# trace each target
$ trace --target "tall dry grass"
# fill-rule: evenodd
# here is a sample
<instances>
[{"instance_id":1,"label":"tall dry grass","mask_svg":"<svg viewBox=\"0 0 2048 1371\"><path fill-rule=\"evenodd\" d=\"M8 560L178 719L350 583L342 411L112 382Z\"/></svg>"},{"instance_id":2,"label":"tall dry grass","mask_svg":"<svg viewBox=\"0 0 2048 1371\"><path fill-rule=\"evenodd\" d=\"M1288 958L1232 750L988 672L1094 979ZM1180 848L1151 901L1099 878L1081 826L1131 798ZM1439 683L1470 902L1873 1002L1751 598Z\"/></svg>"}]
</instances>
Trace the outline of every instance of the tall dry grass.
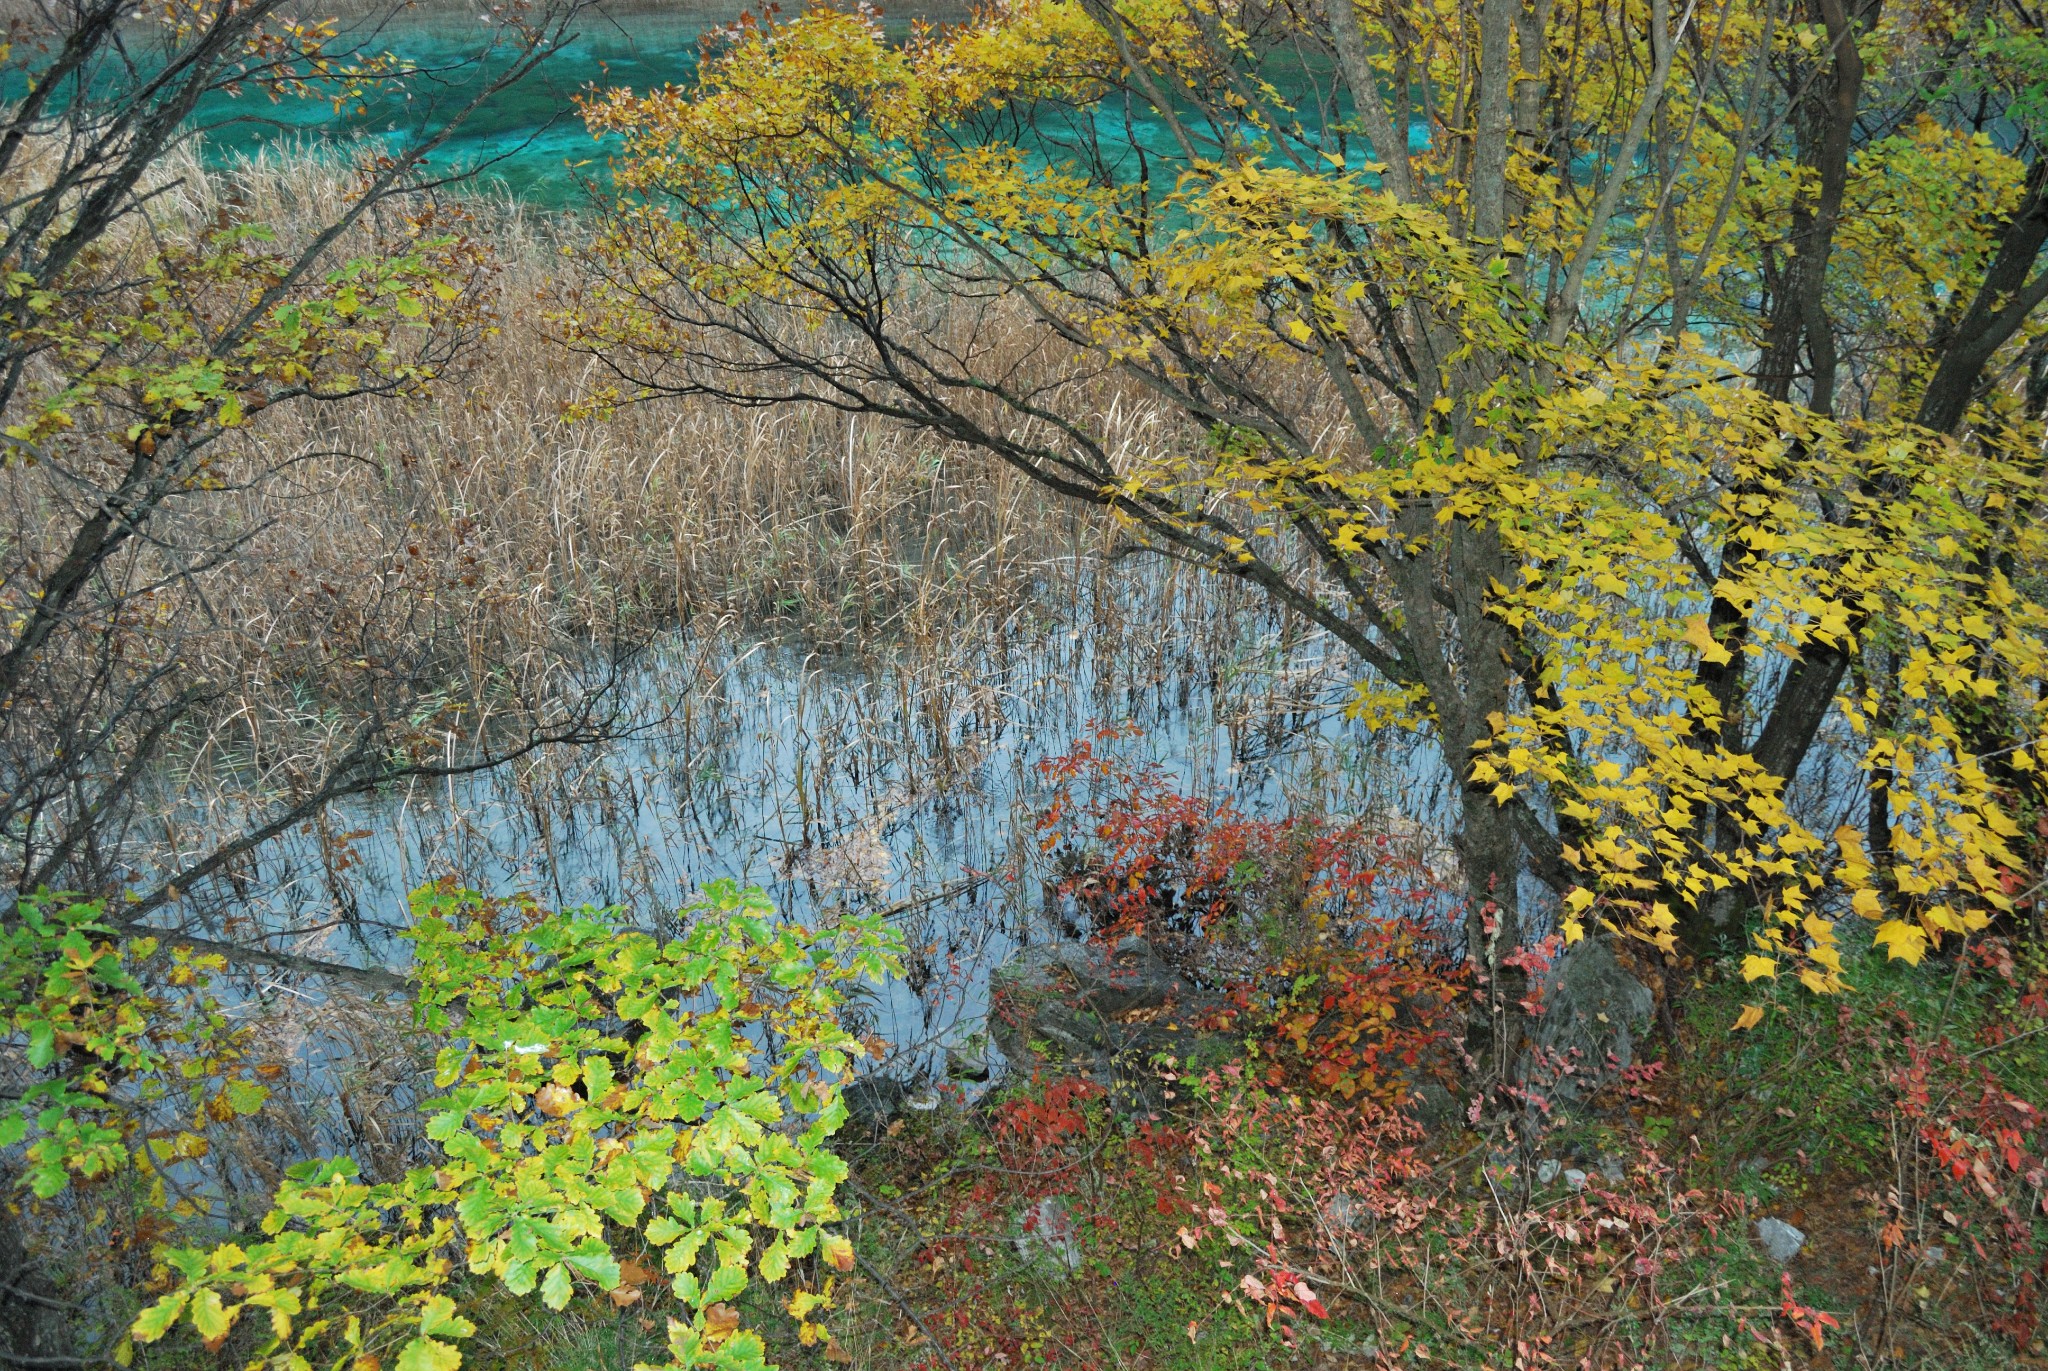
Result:
<instances>
[{"instance_id":1,"label":"tall dry grass","mask_svg":"<svg viewBox=\"0 0 2048 1371\"><path fill-rule=\"evenodd\" d=\"M200 693L167 734L109 717L132 736L106 755L149 760L149 791L68 880L93 891L187 870L223 836L260 827L283 799L310 795L370 726L402 748L452 760L495 727L560 713L617 654L685 624L700 634L797 641L828 657L906 647L920 682L950 677L1028 608L1091 595L1109 528L997 464L908 430L805 406L736 409L710 400L667 399L572 423L563 413L591 381L585 360L555 341L549 313L576 289L575 222L504 201L469 199L382 206L335 244L334 262L402 245L420 215L489 249L476 286L488 325L422 395L275 404L216 445L205 481L167 501L54 652L72 653L80 680L122 634L117 673L164 698L192 683ZM160 164L140 214L106 245L111 268L225 226L260 224L290 253L341 217L359 183L344 154L277 153L211 171L187 155ZM20 605L58 560L123 456L112 429L54 460L0 468L0 602ZM254 857L237 863L235 889L207 921L225 921L264 885ZM1136 441L1145 432L1143 409L1107 392Z\"/></svg>"},{"instance_id":2,"label":"tall dry grass","mask_svg":"<svg viewBox=\"0 0 2048 1371\"><path fill-rule=\"evenodd\" d=\"M423 401L367 400L324 409L300 408L265 425L256 441L297 460L285 504L271 491L252 491L241 517L274 525L246 564L257 579L237 590L255 603L269 596L267 567L281 562L333 578L433 541L463 591L533 633L570 627L592 636L711 620L845 649L897 637L952 631L958 616L1005 612L1104 544L1105 524L973 453L907 430L808 406L738 409L709 400L665 399L625 408L607 419L566 420L563 410L598 381L589 362L553 341L549 313L575 285L574 220L539 215L513 202L469 202L470 228L490 243L497 269L489 289L496 330ZM267 157L191 179L190 219L206 222L223 208L292 237L295 225L321 223L339 208L346 180L314 159Z\"/></svg>"}]
</instances>

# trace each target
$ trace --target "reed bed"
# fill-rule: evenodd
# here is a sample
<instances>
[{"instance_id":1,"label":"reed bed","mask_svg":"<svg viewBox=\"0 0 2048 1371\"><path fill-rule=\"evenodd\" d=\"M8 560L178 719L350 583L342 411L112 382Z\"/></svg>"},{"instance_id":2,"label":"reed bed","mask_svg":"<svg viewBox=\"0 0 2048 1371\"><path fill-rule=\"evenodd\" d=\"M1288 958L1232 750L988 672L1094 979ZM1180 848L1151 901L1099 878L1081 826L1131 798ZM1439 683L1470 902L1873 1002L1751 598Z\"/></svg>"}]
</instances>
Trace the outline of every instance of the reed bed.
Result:
<instances>
[{"instance_id":1,"label":"reed bed","mask_svg":"<svg viewBox=\"0 0 2048 1371\"><path fill-rule=\"evenodd\" d=\"M136 868L173 869L317 769L365 706L430 722L448 710L538 713L582 686L592 666L680 632L705 662L769 642L803 660L807 680L854 668L870 674L858 735L834 745L872 778L888 770L878 748L930 779L958 773L950 724L975 689L1040 694L1070 689L1074 670L1013 672L1013 658L1048 663L1047 635L1085 648L1099 717L1116 717L1135 691L1210 683L1262 632L1301 639L1249 595L1149 558L1115 558L1111 524L987 458L904 428L798 404L742 409L707 399L665 399L625 407L602 421L564 417L595 380L588 361L557 341L550 313L577 291L576 222L501 199L408 205L489 245L481 286L489 327L422 399L373 398L272 408L238 434L229 480L168 510L125 575L154 589L153 612L176 629L178 658L224 689L158 756L153 812L131 833ZM264 225L289 249L337 218L352 189L344 159L300 148L209 171L189 158L159 167L149 231L131 230L130 249L236 221ZM47 469L0 472L0 508L14 531L18 570L48 563L78 513L79 492ZM572 811L594 782L572 747L531 759L519 775L547 851L546 813ZM1141 396L1095 379L1105 424L1136 452L1168 430ZM223 924L287 885L252 854L219 889L206 923ZM420 844L415 877L461 867L462 799L450 790L440 838ZM699 693L634 688L634 708L685 722L708 711ZM834 807L814 758L772 781L822 816ZM340 247L346 257L404 235L402 215L369 216ZM334 908L359 903L331 873L347 849L316 823ZM194 568L190 548L234 548ZM640 885L672 898L674 880Z\"/></svg>"},{"instance_id":2,"label":"reed bed","mask_svg":"<svg viewBox=\"0 0 2048 1371\"><path fill-rule=\"evenodd\" d=\"M171 636L149 642L225 688L155 759L148 800L122 835L121 860L140 873L176 871L256 821L324 762L374 690L436 729L444 707L541 710L622 645L637 653L619 681L624 728L603 744L550 746L482 776L404 783L339 803L189 887L159 917L190 932L354 966L404 966L408 889L442 876L559 905L619 903L635 921L659 923L709 878L758 882L796 918L823 918L844 907L891 910L912 949L905 975L857 1009L906 1078L928 1072L985 1014L987 972L1021 942L1046 935L1037 763L1107 723L1139 727L1115 745L1172 766L1193 785L1261 795L1275 807L1356 812L1386 792L1378 760L1336 722L1349 659L1248 588L1171 562L1119 555L1112 526L987 459L901 428L796 405L739 410L706 400L661 400L586 422L563 415L596 378L552 333L549 310L576 287L575 224L507 201L421 205L489 244L489 332L419 400L370 399L268 410L238 438L231 479L176 506L122 574L151 593ZM236 966L231 1013L279 1073L263 1114L214 1128L212 1161L187 1175L196 1207L218 1220L245 1220L291 1161L348 1150L381 1177L411 1164L422 1063L402 1015L346 979ZM170 236L236 220L267 225L287 247L332 221L349 189L344 169L304 155L267 157L211 173L189 161L161 167L152 233ZM0 471L16 570L48 561L82 496L48 469ZM1103 420L1136 455L1171 432L1139 396L1096 378ZM50 1215L47 1241L66 1253L102 1250L110 1220L84 1210ZM352 255L406 231L392 215L363 223L343 249ZM108 1277L141 1280L146 1244ZM190 549L227 547L234 555L191 566Z\"/></svg>"},{"instance_id":3,"label":"reed bed","mask_svg":"<svg viewBox=\"0 0 2048 1371\"><path fill-rule=\"evenodd\" d=\"M593 635L717 619L838 649L928 631L964 612L1004 612L1103 544L1104 525L974 454L906 430L803 405L741 410L709 400L663 399L623 408L608 419L567 420L563 411L598 382L589 362L554 341L548 315L577 285L573 219L543 218L513 202L482 201L462 208L496 260L489 292L495 330L421 402L368 401L330 409L301 408L266 426L260 442L298 457L288 508L242 511L275 523L270 559L339 571L402 555L428 533L459 561L467 587L538 632L544 622ZM200 179L193 209L208 216L223 204L284 234L332 215L346 187L315 160L266 157Z\"/></svg>"}]
</instances>

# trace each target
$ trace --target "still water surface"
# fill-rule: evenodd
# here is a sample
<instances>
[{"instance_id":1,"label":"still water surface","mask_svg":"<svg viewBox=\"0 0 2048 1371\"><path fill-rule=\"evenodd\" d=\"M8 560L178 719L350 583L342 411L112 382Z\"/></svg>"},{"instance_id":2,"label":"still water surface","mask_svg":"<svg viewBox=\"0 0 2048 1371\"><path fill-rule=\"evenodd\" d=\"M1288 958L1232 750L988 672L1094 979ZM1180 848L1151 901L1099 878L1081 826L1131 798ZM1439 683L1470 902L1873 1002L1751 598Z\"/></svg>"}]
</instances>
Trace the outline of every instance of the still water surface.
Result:
<instances>
[{"instance_id":1,"label":"still water surface","mask_svg":"<svg viewBox=\"0 0 2048 1371\"><path fill-rule=\"evenodd\" d=\"M825 659L794 644L678 635L659 646L625 683L640 732L609 745L549 753L537 763L352 804L268 854L260 867L187 896L187 909L297 930L299 952L401 967L407 890L445 874L494 893L525 891L558 906L619 904L633 922L656 925L706 881L724 876L765 887L787 913L812 922L843 908L890 912L913 950L907 974L874 1002L874 1026L900 1053L893 1069L918 1075L983 1016L988 972L1019 943L1062 935L1044 900L1051 869L1032 821L1048 795L1037 765L1108 723L1136 730L1108 746L1128 760L1157 762L1181 790L1233 798L1254 814L1286 810L1421 818L1442 803L1415 780L1434 771L1426 752L1359 729L1343 715L1351 664L1342 649L1249 601L1200 582L1149 578L1135 586L1096 582L1118 602L1028 607L1008 626L941 649L883 644L855 659ZM208 825L188 815L195 840Z\"/></svg>"}]
</instances>

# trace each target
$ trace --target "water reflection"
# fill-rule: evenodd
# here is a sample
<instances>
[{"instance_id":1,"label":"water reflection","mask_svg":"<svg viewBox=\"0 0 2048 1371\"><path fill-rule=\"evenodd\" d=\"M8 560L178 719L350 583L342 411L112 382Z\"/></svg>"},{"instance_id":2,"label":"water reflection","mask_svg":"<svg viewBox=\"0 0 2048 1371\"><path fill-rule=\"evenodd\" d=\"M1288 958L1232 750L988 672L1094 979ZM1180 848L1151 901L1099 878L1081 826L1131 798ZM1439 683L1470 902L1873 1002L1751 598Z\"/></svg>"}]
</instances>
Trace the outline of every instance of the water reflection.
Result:
<instances>
[{"instance_id":1,"label":"water reflection","mask_svg":"<svg viewBox=\"0 0 2048 1371\"><path fill-rule=\"evenodd\" d=\"M1191 792L1230 792L1246 810L1419 816L1437 803L1413 781L1433 768L1402 761L1391 739L1371 740L1343 717L1351 661L1321 634L1221 586L1169 576L1111 583L958 644L885 644L855 660L827 660L797 645L676 635L643 660L628 685L639 732L611 745L547 753L526 765L353 803L276 846L262 863L186 893L185 915L284 930L300 954L402 966L405 892L443 874L493 893L525 891L557 905L623 905L637 923L656 922L708 879L726 876L762 886L793 916L816 921L842 909L883 910L900 923L912 950L907 976L876 998L873 1025L915 1071L984 1013L987 971L1020 942L1054 935L1041 918L1046 870L1031 819L1043 796L1036 765L1106 722L1142 730L1112 744L1130 758L1156 761Z\"/></svg>"}]
</instances>

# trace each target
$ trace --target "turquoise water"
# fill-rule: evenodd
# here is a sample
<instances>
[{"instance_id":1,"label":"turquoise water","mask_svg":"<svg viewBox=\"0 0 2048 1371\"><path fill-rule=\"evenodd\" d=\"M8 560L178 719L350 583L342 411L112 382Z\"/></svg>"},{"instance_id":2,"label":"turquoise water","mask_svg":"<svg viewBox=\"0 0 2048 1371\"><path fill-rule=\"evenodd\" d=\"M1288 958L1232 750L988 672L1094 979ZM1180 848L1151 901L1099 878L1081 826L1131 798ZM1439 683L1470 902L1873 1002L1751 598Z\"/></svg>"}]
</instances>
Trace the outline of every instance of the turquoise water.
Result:
<instances>
[{"instance_id":1,"label":"turquoise water","mask_svg":"<svg viewBox=\"0 0 2048 1371\"><path fill-rule=\"evenodd\" d=\"M594 11L580 17L569 41L527 75L471 112L430 162L436 173L475 172L478 187L506 190L539 207L570 207L607 188L609 147L584 128L577 97L615 87L643 91L695 83L705 34L729 21L744 0L712 0L686 9ZM332 50L366 56L390 53L411 68L407 75L380 83L342 109L326 98L271 99L255 89L212 95L194 115L207 159L218 166L273 146L300 149L315 141L382 141L394 151L457 116L517 53L493 40L493 27L465 7L443 5L374 23L343 24ZM1149 172L1154 184L1171 184L1184 155L1164 123L1110 99L1091 109L1048 108L988 112L989 127L962 133L1031 146L1050 163L1103 161L1102 173L1130 184ZM1299 105L1305 122L1340 113L1323 103L1333 74L1276 53L1266 74ZM944 0L924 0L883 18L884 31L900 42L918 21L956 21L964 11ZM0 103L20 96L27 71L44 64L36 59L0 71ZM132 71L110 62L89 83L105 95L134 79ZM126 50L143 71L152 67L148 29L127 34ZM1368 152L1354 140L1354 159L1364 162ZM1426 130L1410 131L1417 145L1427 142Z\"/></svg>"},{"instance_id":2,"label":"turquoise water","mask_svg":"<svg viewBox=\"0 0 2048 1371\"><path fill-rule=\"evenodd\" d=\"M623 87L646 90L694 81L706 18L641 13L624 20L593 13L579 23L574 41L469 116L433 159L437 170L478 170L480 182L498 184L539 205L566 205L582 200L584 183L603 182L606 150L583 127L575 97L592 89ZM205 127L210 160L221 161L279 143L298 143L314 138L382 139L394 147L459 113L485 81L502 70L510 53L491 53L484 24L467 29L448 17L394 23L371 44L418 66L420 74L371 94L361 104L339 111L326 100L271 101L259 95L215 97L195 117Z\"/></svg>"},{"instance_id":3,"label":"turquoise water","mask_svg":"<svg viewBox=\"0 0 2048 1371\"><path fill-rule=\"evenodd\" d=\"M433 161L439 171L476 170L479 186L500 186L538 206L565 207L585 202L588 186L605 187L608 147L585 130L576 104L578 94L615 87L644 91L695 82L703 36L723 20L704 10L689 14L638 11L584 16L571 43L468 117ZM502 70L510 53L489 53L489 29L445 12L394 22L372 35L342 35L369 50L390 52L419 68L419 74L368 95L361 103L339 111L327 100L271 101L259 95L214 98L198 112L212 160L220 162L270 146L320 138L385 140L394 148L459 111L488 77ZM1182 152L1161 120L1134 117L1117 101L1089 110L1039 109L1028 128L986 130L998 138L1022 138L1055 163L1078 153L1112 159L1109 175L1135 181L1147 160L1151 174L1170 182ZM1304 92L1327 85L1328 72L1279 74L1280 85ZM884 16L885 31L899 40L910 33L914 11Z\"/></svg>"}]
</instances>

